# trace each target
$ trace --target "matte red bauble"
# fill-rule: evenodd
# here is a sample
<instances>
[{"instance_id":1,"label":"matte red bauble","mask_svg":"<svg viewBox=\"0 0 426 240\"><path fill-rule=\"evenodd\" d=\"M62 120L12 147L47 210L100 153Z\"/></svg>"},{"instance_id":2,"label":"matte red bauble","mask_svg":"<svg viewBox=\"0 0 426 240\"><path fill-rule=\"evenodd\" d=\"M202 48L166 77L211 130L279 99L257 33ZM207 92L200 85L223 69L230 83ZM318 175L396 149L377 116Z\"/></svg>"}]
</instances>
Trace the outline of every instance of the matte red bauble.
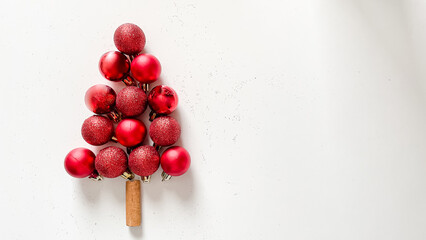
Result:
<instances>
[{"instance_id":1,"label":"matte red bauble","mask_svg":"<svg viewBox=\"0 0 426 240\"><path fill-rule=\"evenodd\" d=\"M189 153L182 147L176 146L168 148L166 151L165 150L161 157L161 166L164 172L171 176L179 176L183 174L189 169L191 161Z\"/></svg>"},{"instance_id":2,"label":"matte red bauble","mask_svg":"<svg viewBox=\"0 0 426 240\"><path fill-rule=\"evenodd\" d=\"M135 119L129 119L124 119L120 121L116 128L115 133L118 142L122 145L127 147L131 147L135 146L139 144L144 140L146 135L146 131L147 131L145 126L144 123L139 120Z\"/></svg>"},{"instance_id":3,"label":"matte red bauble","mask_svg":"<svg viewBox=\"0 0 426 240\"><path fill-rule=\"evenodd\" d=\"M134 59L131 64L131 68L132 76L139 82L147 84L152 83L158 79L160 75L161 71L161 66L159 61L153 55L147 54L141 54L134 58Z\"/></svg>"},{"instance_id":4,"label":"matte red bauble","mask_svg":"<svg viewBox=\"0 0 426 240\"><path fill-rule=\"evenodd\" d=\"M172 145L177 142L180 136L181 132L181 128L177 120L169 116L162 116L155 119L154 119L149 128L149 134L155 145L162 146L167 146Z\"/></svg>"},{"instance_id":5,"label":"matte red bauble","mask_svg":"<svg viewBox=\"0 0 426 240\"><path fill-rule=\"evenodd\" d=\"M148 103L150 107L155 113L160 114L169 114L174 111L177 107L178 101L178 97L175 91L170 87L162 85L159 85L154 88L149 92L148 99Z\"/></svg>"},{"instance_id":6,"label":"matte red bauble","mask_svg":"<svg viewBox=\"0 0 426 240\"><path fill-rule=\"evenodd\" d=\"M150 146L140 146L135 149L130 153L129 158L129 162L128 162L130 170L134 173L141 176L149 176L156 172L159 167L160 159L160 157L158 153L154 147Z\"/></svg>"},{"instance_id":7,"label":"matte red bauble","mask_svg":"<svg viewBox=\"0 0 426 240\"><path fill-rule=\"evenodd\" d=\"M127 167L127 156L125 152L121 149L117 147L111 146L112 147L107 147L101 150L96 157L95 161L95 165L96 169L100 175L109 178L113 178L117 177L121 175L126 171Z\"/></svg>"},{"instance_id":8,"label":"matte red bauble","mask_svg":"<svg viewBox=\"0 0 426 240\"><path fill-rule=\"evenodd\" d=\"M103 114L108 113L112 111L115 105L116 99L116 94L114 90L110 87L106 85L102 84L98 84L91 87L86 91L85 98L85 103L89 110L97 114Z\"/></svg>"},{"instance_id":9,"label":"matte red bauble","mask_svg":"<svg viewBox=\"0 0 426 240\"><path fill-rule=\"evenodd\" d=\"M81 133L84 140L89 144L97 146L102 145L108 142L113 137L114 129L112 121L103 116L95 115L88 118L84 121L81 129Z\"/></svg>"},{"instance_id":10,"label":"matte red bauble","mask_svg":"<svg viewBox=\"0 0 426 240\"><path fill-rule=\"evenodd\" d=\"M124 116L128 117L137 116L141 114L146 110L147 104L147 96L144 91L140 88L133 86L129 86L124 88L118 93L116 103L117 110L121 112Z\"/></svg>"},{"instance_id":11,"label":"matte red bauble","mask_svg":"<svg viewBox=\"0 0 426 240\"><path fill-rule=\"evenodd\" d=\"M126 56L123 54L117 51L111 51L106 53L100 58L99 65L99 69L102 75L107 79L113 81L119 81L125 78L127 75L130 69L130 63Z\"/></svg>"},{"instance_id":12,"label":"matte red bauble","mask_svg":"<svg viewBox=\"0 0 426 240\"><path fill-rule=\"evenodd\" d=\"M84 178L90 176L95 170L95 155L91 150L84 148L77 148L70 151L65 158L64 162L64 166L68 174L74 177L79 178Z\"/></svg>"},{"instance_id":13,"label":"matte red bauble","mask_svg":"<svg viewBox=\"0 0 426 240\"><path fill-rule=\"evenodd\" d=\"M145 45L146 41L145 35L141 28L134 24L130 23L125 23L117 28L114 34L114 43L118 50L126 54L130 55L134 55L140 53L143 49Z\"/></svg>"}]
</instances>

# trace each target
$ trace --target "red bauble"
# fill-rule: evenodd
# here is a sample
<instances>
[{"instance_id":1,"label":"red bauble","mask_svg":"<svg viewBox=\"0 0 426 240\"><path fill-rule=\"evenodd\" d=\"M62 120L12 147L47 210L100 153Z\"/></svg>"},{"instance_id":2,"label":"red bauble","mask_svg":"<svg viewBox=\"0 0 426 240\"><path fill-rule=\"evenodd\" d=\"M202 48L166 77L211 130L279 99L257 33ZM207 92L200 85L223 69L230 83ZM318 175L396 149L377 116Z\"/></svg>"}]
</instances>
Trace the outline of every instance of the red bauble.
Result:
<instances>
[{"instance_id":1,"label":"red bauble","mask_svg":"<svg viewBox=\"0 0 426 240\"><path fill-rule=\"evenodd\" d=\"M125 23L117 28L114 34L114 42L118 50L126 54L130 55L134 55L140 53L143 49L145 45L146 41L145 35L141 28L134 24L130 23Z\"/></svg>"},{"instance_id":2,"label":"red bauble","mask_svg":"<svg viewBox=\"0 0 426 240\"><path fill-rule=\"evenodd\" d=\"M102 75L107 79L113 81L119 81L126 77L130 69L130 63L126 56L123 54L117 51L111 51L106 53L100 58L99 65L99 69Z\"/></svg>"},{"instance_id":3,"label":"red bauble","mask_svg":"<svg viewBox=\"0 0 426 240\"><path fill-rule=\"evenodd\" d=\"M97 146L102 145L108 142L112 138L114 131L114 129L112 121L105 117L97 115L95 115L86 119L83 124L81 129L81 133L84 140L89 144Z\"/></svg>"},{"instance_id":4,"label":"red bauble","mask_svg":"<svg viewBox=\"0 0 426 240\"><path fill-rule=\"evenodd\" d=\"M148 102L151 109L158 114L169 114L175 110L177 106L178 102L178 97L175 91L170 87L162 85L158 85L160 86L157 86L151 90L148 96Z\"/></svg>"},{"instance_id":5,"label":"red bauble","mask_svg":"<svg viewBox=\"0 0 426 240\"><path fill-rule=\"evenodd\" d=\"M149 176L156 172L159 167L160 157L158 153L154 147L150 146L140 146L132 151L129 156L129 162L128 162L130 170L134 173L141 176Z\"/></svg>"},{"instance_id":6,"label":"red bauble","mask_svg":"<svg viewBox=\"0 0 426 240\"><path fill-rule=\"evenodd\" d=\"M95 155L91 150L84 148L77 148L70 151L65 158L64 162L64 166L68 174L74 177L79 178L83 178L87 177L93 173L95 169Z\"/></svg>"},{"instance_id":7,"label":"red bauble","mask_svg":"<svg viewBox=\"0 0 426 240\"><path fill-rule=\"evenodd\" d=\"M141 114L146 110L147 104L147 97L144 91L140 88L133 86L128 86L123 89L118 93L116 102L116 106L119 112L120 111L124 116L128 117L137 116Z\"/></svg>"},{"instance_id":8,"label":"red bauble","mask_svg":"<svg viewBox=\"0 0 426 240\"><path fill-rule=\"evenodd\" d=\"M159 61L153 56L149 54L140 54L133 60L131 64L131 68L132 76L138 81L142 83L148 84L153 82L157 80L159 78L161 71L161 66Z\"/></svg>"},{"instance_id":9,"label":"red bauble","mask_svg":"<svg viewBox=\"0 0 426 240\"><path fill-rule=\"evenodd\" d=\"M172 176L179 176L183 174L189 169L191 161L189 153L183 148L178 146L168 148L166 151L165 150L161 157L161 166L164 172Z\"/></svg>"},{"instance_id":10,"label":"red bauble","mask_svg":"<svg viewBox=\"0 0 426 240\"><path fill-rule=\"evenodd\" d=\"M103 114L108 113L112 111L115 105L116 99L116 94L114 90L110 87L106 85L100 84L91 87L86 91L85 98L85 103L88 108L93 112L97 114Z\"/></svg>"},{"instance_id":11,"label":"red bauble","mask_svg":"<svg viewBox=\"0 0 426 240\"><path fill-rule=\"evenodd\" d=\"M145 138L146 134L146 128L144 124L144 123L139 120L135 119L124 119L118 124L115 131L115 135L117 139L118 142L124 146L128 147L132 147L137 145L141 143Z\"/></svg>"},{"instance_id":12,"label":"red bauble","mask_svg":"<svg viewBox=\"0 0 426 240\"><path fill-rule=\"evenodd\" d=\"M117 147L111 146L112 147L107 147L101 150L96 157L95 162L95 166L100 175L109 178L113 178L117 177L121 175L126 171L127 167L127 156L125 152L121 149Z\"/></svg>"},{"instance_id":13,"label":"red bauble","mask_svg":"<svg viewBox=\"0 0 426 240\"><path fill-rule=\"evenodd\" d=\"M177 142L180 136L181 132L181 128L177 120L169 116L162 116L155 119L154 119L149 128L149 134L151 138L156 145L163 146L168 146L173 144Z\"/></svg>"}]
</instances>

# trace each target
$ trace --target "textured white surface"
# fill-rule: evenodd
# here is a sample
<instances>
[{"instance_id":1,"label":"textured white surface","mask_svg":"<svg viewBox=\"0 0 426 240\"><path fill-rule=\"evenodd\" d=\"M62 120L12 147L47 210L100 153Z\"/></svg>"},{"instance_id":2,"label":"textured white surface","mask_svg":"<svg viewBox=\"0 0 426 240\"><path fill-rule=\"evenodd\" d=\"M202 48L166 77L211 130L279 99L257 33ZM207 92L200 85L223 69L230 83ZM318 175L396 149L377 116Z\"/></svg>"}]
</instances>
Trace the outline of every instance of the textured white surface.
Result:
<instances>
[{"instance_id":1,"label":"textured white surface","mask_svg":"<svg viewBox=\"0 0 426 240\"><path fill-rule=\"evenodd\" d=\"M231 1L227 0L205 1L188 0L176 1L21 1L2 1L0 12L1 93L0 196L0 239L313 239L426 239L426 233L426 56L426 1L323 0ZM94 84L107 83L98 72L97 61L103 53L114 48L112 38L115 28L125 22L133 22L142 27L147 37L147 51L157 56L163 65L162 82L173 87L179 93L180 103L175 115L182 124L181 144L191 152L193 163L189 174L161 184L158 171L149 185L143 185L143 226L131 229L125 226L124 179L112 179L100 183L70 178L63 169L63 158L73 147L88 146L80 136L80 124L91 114L85 107L83 99L86 89Z\"/></svg>"}]
</instances>

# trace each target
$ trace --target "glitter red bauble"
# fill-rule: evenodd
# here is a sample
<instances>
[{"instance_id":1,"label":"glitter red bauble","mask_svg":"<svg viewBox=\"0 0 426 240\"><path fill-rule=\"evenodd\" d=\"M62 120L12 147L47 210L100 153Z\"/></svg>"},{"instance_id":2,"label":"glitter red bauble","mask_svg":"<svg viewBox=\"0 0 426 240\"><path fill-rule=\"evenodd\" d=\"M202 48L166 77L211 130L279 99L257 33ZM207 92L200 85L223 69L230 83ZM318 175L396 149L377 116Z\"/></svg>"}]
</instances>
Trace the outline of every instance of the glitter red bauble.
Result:
<instances>
[{"instance_id":1,"label":"glitter red bauble","mask_svg":"<svg viewBox=\"0 0 426 240\"><path fill-rule=\"evenodd\" d=\"M87 177L93 173L95 169L95 155L91 150L84 148L77 148L70 151L65 158L64 162L64 166L68 174L74 177L79 178L83 178Z\"/></svg>"},{"instance_id":2,"label":"glitter red bauble","mask_svg":"<svg viewBox=\"0 0 426 240\"><path fill-rule=\"evenodd\" d=\"M114 34L114 43L118 50L126 54L130 55L134 55L140 53L143 49L145 45L146 41L145 35L141 28L134 24L130 23L125 23L117 28Z\"/></svg>"},{"instance_id":3,"label":"glitter red bauble","mask_svg":"<svg viewBox=\"0 0 426 240\"><path fill-rule=\"evenodd\" d=\"M88 118L84 121L81 129L81 133L84 140L89 144L97 146L102 145L108 142L112 138L114 131L113 125L112 121L105 117L97 115L95 115Z\"/></svg>"},{"instance_id":4,"label":"glitter red bauble","mask_svg":"<svg viewBox=\"0 0 426 240\"><path fill-rule=\"evenodd\" d=\"M160 159L160 157L158 153L154 147L150 146L140 146L133 150L132 151L129 156L129 162L128 162L130 170L134 173L141 176L149 176L156 172L159 167Z\"/></svg>"},{"instance_id":5,"label":"glitter red bauble","mask_svg":"<svg viewBox=\"0 0 426 240\"><path fill-rule=\"evenodd\" d=\"M140 88L133 86L129 86L124 88L119 92L117 96L116 103L117 110L121 112L124 116L128 117L137 116L141 114L146 110L147 104L147 97L144 91Z\"/></svg>"},{"instance_id":6,"label":"glitter red bauble","mask_svg":"<svg viewBox=\"0 0 426 240\"><path fill-rule=\"evenodd\" d=\"M148 103L151 109L158 114L169 114L174 111L177 107L178 101L178 97L175 91L170 87L162 85L159 85L154 88L149 92L148 99Z\"/></svg>"},{"instance_id":7,"label":"glitter red bauble","mask_svg":"<svg viewBox=\"0 0 426 240\"><path fill-rule=\"evenodd\" d=\"M112 111L115 105L116 99L116 94L114 90L110 87L106 85L100 84L91 87L86 91L85 98L85 103L88 108L93 112L99 114L103 114L108 113Z\"/></svg>"},{"instance_id":8,"label":"glitter red bauble","mask_svg":"<svg viewBox=\"0 0 426 240\"><path fill-rule=\"evenodd\" d=\"M179 176L183 174L189 169L191 161L189 153L182 147L176 146L168 148L163 154L162 154L160 162L161 162L161 166L164 172L172 176Z\"/></svg>"},{"instance_id":9,"label":"glitter red bauble","mask_svg":"<svg viewBox=\"0 0 426 240\"><path fill-rule=\"evenodd\" d=\"M127 156L125 152L121 149L117 147L111 146L112 147L107 147L101 150L96 157L95 161L95 165L96 169L100 175L109 178L114 178L119 176L126 171L127 167Z\"/></svg>"},{"instance_id":10,"label":"glitter red bauble","mask_svg":"<svg viewBox=\"0 0 426 240\"><path fill-rule=\"evenodd\" d=\"M131 64L131 68L132 76L139 82L148 84L153 82L157 80L159 78L161 71L161 66L159 61L153 55L147 54L141 54L134 58L134 59Z\"/></svg>"},{"instance_id":11,"label":"glitter red bauble","mask_svg":"<svg viewBox=\"0 0 426 240\"><path fill-rule=\"evenodd\" d=\"M151 138L156 145L163 146L168 146L173 144L177 142L180 136L181 132L181 128L177 120L169 116L162 116L155 119L154 119L149 128L149 134Z\"/></svg>"},{"instance_id":12,"label":"glitter red bauble","mask_svg":"<svg viewBox=\"0 0 426 240\"><path fill-rule=\"evenodd\" d=\"M99 65L99 69L102 75L107 79L113 81L119 81L126 77L130 69L130 63L126 56L123 54L117 51L111 51L106 53L100 58Z\"/></svg>"},{"instance_id":13,"label":"glitter red bauble","mask_svg":"<svg viewBox=\"0 0 426 240\"><path fill-rule=\"evenodd\" d=\"M145 126L144 123L139 120L135 119L129 119L124 119L120 121L116 128L115 133L118 142L122 145L127 147L131 147L135 146L139 144L144 140L146 135L146 131L147 131Z\"/></svg>"}]
</instances>

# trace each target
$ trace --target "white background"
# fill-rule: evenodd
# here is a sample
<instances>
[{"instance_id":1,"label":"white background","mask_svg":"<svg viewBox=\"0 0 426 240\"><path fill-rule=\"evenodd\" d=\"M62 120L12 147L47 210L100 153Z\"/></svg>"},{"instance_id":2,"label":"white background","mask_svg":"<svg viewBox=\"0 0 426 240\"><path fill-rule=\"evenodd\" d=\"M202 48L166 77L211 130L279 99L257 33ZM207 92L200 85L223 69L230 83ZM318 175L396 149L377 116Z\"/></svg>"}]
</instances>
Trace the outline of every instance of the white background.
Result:
<instances>
[{"instance_id":1,"label":"white background","mask_svg":"<svg viewBox=\"0 0 426 240\"><path fill-rule=\"evenodd\" d=\"M0 9L1 129L0 160L0 239L321 239L426 239L426 46L426 1L370 0L286 0L269 1L225 0L207 1L191 0L169 1L2 1ZM158 57L163 67L161 82L175 88L180 98L179 107L174 115L182 125L181 143L192 155L192 167L186 175L161 184L160 171L155 174L151 183L143 186L143 225L138 228L125 227L125 181L120 178L96 182L72 178L64 171L63 160L68 151L76 147L90 147L80 136L81 122L91 114L84 104L84 91L94 84L105 83L119 89L122 84L113 84L102 78L97 67L99 58L104 52L115 49L112 39L115 28L126 22L137 23L147 35L146 51Z\"/></svg>"}]
</instances>

